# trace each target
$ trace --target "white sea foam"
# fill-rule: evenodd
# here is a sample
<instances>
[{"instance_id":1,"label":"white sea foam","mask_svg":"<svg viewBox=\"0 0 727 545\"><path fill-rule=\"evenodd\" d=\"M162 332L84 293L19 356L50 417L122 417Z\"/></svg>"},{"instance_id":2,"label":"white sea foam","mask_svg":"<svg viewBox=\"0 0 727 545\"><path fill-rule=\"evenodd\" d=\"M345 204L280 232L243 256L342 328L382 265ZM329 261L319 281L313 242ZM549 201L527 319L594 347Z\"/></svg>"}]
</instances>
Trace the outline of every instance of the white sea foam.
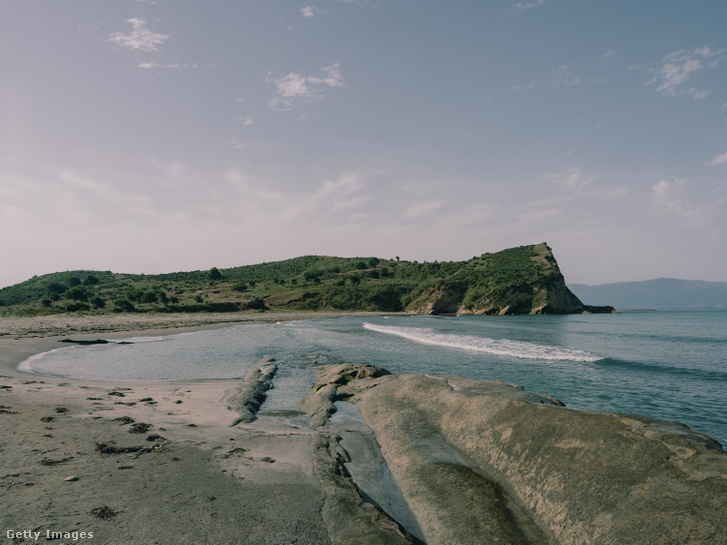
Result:
<instances>
[{"instance_id":1,"label":"white sea foam","mask_svg":"<svg viewBox=\"0 0 727 545\"><path fill-rule=\"evenodd\" d=\"M436 333L428 328L398 327L377 325L364 322L364 328L369 330L391 335L395 335L422 344L481 352L490 354L530 359L565 360L591 362L597 361L603 358L589 352L527 342L504 339L495 339L463 335Z\"/></svg>"}]
</instances>

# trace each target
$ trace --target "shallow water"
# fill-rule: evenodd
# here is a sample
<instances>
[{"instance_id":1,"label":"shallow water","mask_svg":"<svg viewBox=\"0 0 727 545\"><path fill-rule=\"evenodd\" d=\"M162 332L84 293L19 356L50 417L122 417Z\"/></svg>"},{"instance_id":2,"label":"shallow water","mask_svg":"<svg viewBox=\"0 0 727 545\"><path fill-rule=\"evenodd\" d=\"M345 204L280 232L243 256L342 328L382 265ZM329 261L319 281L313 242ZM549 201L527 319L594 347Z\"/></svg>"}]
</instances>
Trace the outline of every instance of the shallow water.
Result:
<instances>
[{"instance_id":1,"label":"shallow water","mask_svg":"<svg viewBox=\"0 0 727 545\"><path fill-rule=\"evenodd\" d=\"M570 407L628 413L679 421L714 436L723 443L727 440L727 403L723 400L727 386L727 310L693 311L628 313L604 315L473 317L390 316L341 318L260 324L242 324L220 329L151 338L126 339L134 344L109 343L105 345L65 347L34 357L20 365L25 369L44 374L94 380L178 380L240 377L265 354L278 359L279 371L264 410L285 410L293 399L304 397L315 378L317 365L344 362L366 362L386 368L395 373L448 373L471 378L495 379L523 385L527 389L559 398Z\"/></svg>"}]
</instances>

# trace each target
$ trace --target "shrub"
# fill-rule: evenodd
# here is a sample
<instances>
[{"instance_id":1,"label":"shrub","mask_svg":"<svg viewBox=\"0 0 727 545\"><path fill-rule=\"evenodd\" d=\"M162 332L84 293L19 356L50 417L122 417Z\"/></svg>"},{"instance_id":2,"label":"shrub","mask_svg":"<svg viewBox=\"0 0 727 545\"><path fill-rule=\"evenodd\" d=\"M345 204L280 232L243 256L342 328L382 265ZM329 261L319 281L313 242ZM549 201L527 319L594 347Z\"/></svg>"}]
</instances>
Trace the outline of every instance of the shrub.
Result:
<instances>
[{"instance_id":1,"label":"shrub","mask_svg":"<svg viewBox=\"0 0 727 545\"><path fill-rule=\"evenodd\" d=\"M258 310L263 310L267 308L263 299L259 297L257 297L245 304L245 309Z\"/></svg>"},{"instance_id":2,"label":"shrub","mask_svg":"<svg viewBox=\"0 0 727 545\"><path fill-rule=\"evenodd\" d=\"M132 302L127 299L123 298L118 298L113 301L114 308L114 312L134 312L135 308Z\"/></svg>"},{"instance_id":3,"label":"shrub","mask_svg":"<svg viewBox=\"0 0 727 545\"><path fill-rule=\"evenodd\" d=\"M240 282L242 283L237 283L232 286L232 290L234 291L241 292L246 291L248 287L246 283Z\"/></svg>"},{"instance_id":4,"label":"shrub","mask_svg":"<svg viewBox=\"0 0 727 545\"><path fill-rule=\"evenodd\" d=\"M65 292L68 287L60 282L54 281L47 284L47 289L50 294L61 294Z\"/></svg>"},{"instance_id":5,"label":"shrub","mask_svg":"<svg viewBox=\"0 0 727 545\"><path fill-rule=\"evenodd\" d=\"M304 278L308 281L319 281L323 273L320 269L316 268L312 269L309 269L303 273Z\"/></svg>"},{"instance_id":6,"label":"shrub","mask_svg":"<svg viewBox=\"0 0 727 545\"><path fill-rule=\"evenodd\" d=\"M95 276L91 274L84 279L83 284L83 285L88 286L96 285L100 283L100 280Z\"/></svg>"},{"instance_id":7,"label":"shrub","mask_svg":"<svg viewBox=\"0 0 727 545\"><path fill-rule=\"evenodd\" d=\"M65 305L65 311L68 312L86 311L90 310L90 306L86 303L82 302L72 302Z\"/></svg>"},{"instance_id":8,"label":"shrub","mask_svg":"<svg viewBox=\"0 0 727 545\"><path fill-rule=\"evenodd\" d=\"M69 289L65 293L66 298L71 299L77 301L82 301L84 302L88 300L88 295L85 289L77 285Z\"/></svg>"},{"instance_id":9,"label":"shrub","mask_svg":"<svg viewBox=\"0 0 727 545\"><path fill-rule=\"evenodd\" d=\"M81 279L75 276L68 278L68 282L71 287L78 286L80 286L82 283Z\"/></svg>"},{"instance_id":10,"label":"shrub","mask_svg":"<svg viewBox=\"0 0 727 545\"><path fill-rule=\"evenodd\" d=\"M214 267L212 267L209 272L209 275L212 280L221 280L223 277L218 268Z\"/></svg>"},{"instance_id":11,"label":"shrub","mask_svg":"<svg viewBox=\"0 0 727 545\"><path fill-rule=\"evenodd\" d=\"M158 302L158 298L156 294L154 292L148 291L149 292L144 292L141 298L141 302L149 304Z\"/></svg>"},{"instance_id":12,"label":"shrub","mask_svg":"<svg viewBox=\"0 0 727 545\"><path fill-rule=\"evenodd\" d=\"M96 308L104 308L106 304L104 298L103 300L100 296L96 295L91 299L90 303Z\"/></svg>"}]
</instances>

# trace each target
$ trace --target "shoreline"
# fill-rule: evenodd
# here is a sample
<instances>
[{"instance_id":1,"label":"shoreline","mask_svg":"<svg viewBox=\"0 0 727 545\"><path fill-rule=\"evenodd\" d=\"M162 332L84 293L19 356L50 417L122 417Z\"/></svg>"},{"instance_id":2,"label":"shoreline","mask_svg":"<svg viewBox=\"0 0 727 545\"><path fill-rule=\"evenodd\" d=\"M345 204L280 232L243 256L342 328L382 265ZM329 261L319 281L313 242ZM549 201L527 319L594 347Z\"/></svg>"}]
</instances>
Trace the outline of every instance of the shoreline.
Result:
<instances>
[{"instance_id":1,"label":"shoreline","mask_svg":"<svg viewBox=\"0 0 727 545\"><path fill-rule=\"evenodd\" d=\"M6 538L33 535L60 532L65 542L146 544L151 543L223 543L253 545L294 542L303 545L317 545L343 542L335 536L348 532L362 537L344 542L377 545L409 543L392 521L361 499L351 479L345 478L337 432L308 427L302 410L299 415L265 415L263 411L254 422L241 424L226 400L242 384L240 379L164 381L95 381L48 376L17 370L17 365L29 357L58 347L60 338L84 340L172 334L224 327L239 323L338 317L342 313L266 313L229 319L229 315L171 319L166 316L123 317L112 316L95 323L66 316L41 319L0 318L0 470L0 489L5 500L0 515L0 535Z\"/></svg>"},{"instance_id":2,"label":"shoreline","mask_svg":"<svg viewBox=\"0 0 727 545\"><path fill-rule=\"evenodd\" d=\"M178 334L250 323L332 318L351 315L369 316L391 314L367 312L353 313L347 312L272 312L243 314L217 313L181 314L112 314L79 316L66 314L36 317L0 317L0 374L12 372L29 377L48 376L35 373L30 373L17 369L18 364L30 357L59 347L58 340L70 337L81 340L103 337L110 339ZM77 380L64 378L65 382Z\"/></svg>"}]
</instances>

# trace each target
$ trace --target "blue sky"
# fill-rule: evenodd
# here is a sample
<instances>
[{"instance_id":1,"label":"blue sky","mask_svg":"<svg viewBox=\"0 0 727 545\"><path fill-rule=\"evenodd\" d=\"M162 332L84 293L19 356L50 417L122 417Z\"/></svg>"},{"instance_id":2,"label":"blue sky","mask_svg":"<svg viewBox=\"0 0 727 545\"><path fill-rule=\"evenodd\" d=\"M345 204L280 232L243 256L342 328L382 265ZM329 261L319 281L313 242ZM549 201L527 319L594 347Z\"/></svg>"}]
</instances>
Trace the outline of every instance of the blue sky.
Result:
<instances>
[{"instance_id":1,"label":"blue sky","mask_svg":"<svg viewBox=\"0 0 727 545\"><path fill-rule=\"evenodd\" d=\"M153 273L227 267L313 254L432 260L459 260L509 247L548 241L568 281L591 284L665 277L727 281L727 41L724 36L726 1L510 0L436 2L429 0L217 0L206 2L182 0L22 0L0 6L0 255L0 287L50 272L84 269Z\"/></svg>"}]
</instances>

